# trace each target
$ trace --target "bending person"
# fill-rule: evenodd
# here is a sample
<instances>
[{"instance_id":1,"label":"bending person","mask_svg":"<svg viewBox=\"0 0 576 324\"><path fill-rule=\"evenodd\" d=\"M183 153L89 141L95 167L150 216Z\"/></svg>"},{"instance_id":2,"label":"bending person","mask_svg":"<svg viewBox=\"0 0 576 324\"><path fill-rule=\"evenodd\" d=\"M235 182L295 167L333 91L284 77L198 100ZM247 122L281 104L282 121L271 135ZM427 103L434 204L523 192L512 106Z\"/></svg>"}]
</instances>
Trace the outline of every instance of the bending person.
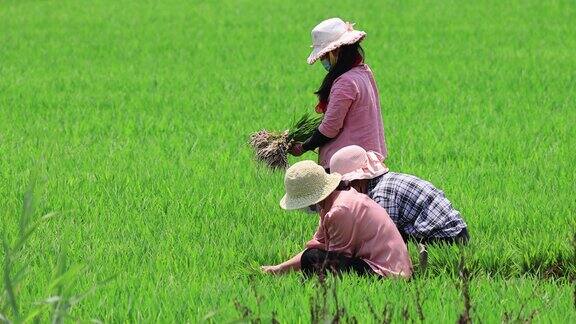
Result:
<instances>
[{"instance_id":1,"label":"bending person","mask_svg":"<svg viewBox=\"0 0 576 324\"><path fill-rule=\"evenodd\" d=\"M443 192L429 182L412 175L391 172L380 162L382 158L377 152L368 152L359 146L353 145L341 149L333 155L330 164L331 171L343 174L343 181L349 181L350 186L362 193L366 194L386 210L398 228L405 241L410 239L422 244L437 243L468 243L469 237L466 224L459 213L445 196Z\"/></svg>"},{"instance_id":2,"label":"bending person","mask_svg":"<svg viewBox=\"0 0 576 324\"><path fill-rule=\"evenodd\" d=\"M288 210L303 209L312 205L319 211L319 225L312 239L306 245L306 249L289 260L278 265L261 267L265 273L280 274L290 271L302 270L306 275L325 273L325 271L340 272L354 271L361 275L370 274L385 277L410 277L412 272L412 264L406 247L396 227L384 209L364 195L353 189L346 191L337 191L341 178L340 174L327 174L323 168L312 161L303 161L295 164L287 170L285 177L285 194L280 203L281 208Z\"/></svg>"}]
</instances>

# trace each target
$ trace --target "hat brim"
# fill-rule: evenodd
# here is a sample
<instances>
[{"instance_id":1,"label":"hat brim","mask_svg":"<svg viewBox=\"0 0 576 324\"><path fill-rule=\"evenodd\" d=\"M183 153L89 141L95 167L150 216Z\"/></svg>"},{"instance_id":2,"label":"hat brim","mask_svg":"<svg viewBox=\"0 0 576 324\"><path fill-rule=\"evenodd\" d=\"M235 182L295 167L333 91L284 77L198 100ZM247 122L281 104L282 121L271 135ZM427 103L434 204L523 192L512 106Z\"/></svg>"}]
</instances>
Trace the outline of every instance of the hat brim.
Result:
<instances>
[{"instance_id":1,"label":"hat brim","mask_svg":"<svg viewBox=\"0 0 576 324\"><path fill-rule=\"evenodd\" d=\"M375 178L384 174L388 172L389 170L387 167L386 168L379 170L374 171L370 170L360 169L350 172L342 176L342 181L364 180L367 180Z\"/></svg>"},{"instance_id":2,"label":"hat brim","mask_svg":"<svg viewBox=\"0 0 576 324\"><path fill-rule=\"evenodd\" d=\"M322 190L311 195L306 196L302 197L292 197L287 194L284 195L280 202L280 207L286 210L292 210L304 208L317 203L325 199L337 188L340 183L342 176L337 173L332 174L328 174L325 178L325 182L322 187Z\"/></svg>"},{"instance_id":3,"label":"hat brim","mask_svg":"<svg viewBox=\"0 0 576 324\"><path fill-rule=\"evenodd\" d=\"M368 151L367 154L367 161L366 165L362 168L347 173L343 175L342 180L345 181L372 179L382 175L389 171L388 167L383 163L384 157L380 153L372 151Z\"/></svg>"},{"instance_id":4,"label":"hat brim","mask_svg":"<svg viewBox=\"0 0 576 324\"><path fill-rule=\"evenodd\" d=\"M344 45L354 44L355 43L362 40L366 36L366 32L354 30L345 33L337 40L330 43L324 46L313 46L313 49L307 60L308 64L312 65L320 58L327 53L340 47Z\"/></svg>"}]
</instances>

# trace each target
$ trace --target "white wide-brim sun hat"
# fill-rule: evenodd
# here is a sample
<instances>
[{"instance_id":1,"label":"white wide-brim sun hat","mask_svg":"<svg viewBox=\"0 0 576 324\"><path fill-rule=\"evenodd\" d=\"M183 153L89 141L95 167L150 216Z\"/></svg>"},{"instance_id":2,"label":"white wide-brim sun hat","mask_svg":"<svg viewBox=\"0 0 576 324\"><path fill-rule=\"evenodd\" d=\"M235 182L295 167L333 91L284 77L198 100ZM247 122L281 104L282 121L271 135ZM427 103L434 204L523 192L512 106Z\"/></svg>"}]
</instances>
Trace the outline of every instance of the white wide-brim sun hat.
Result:
<instances>
[{"instance_id":1,"label":"white wide-brim sun hat","mask_svg":"<svg viewBox=\"0 0 576 324\"><path fill-rule=\"evenodd\" d=\"M361 180L366 179L372 179L388 172L390 170L382 163L383 159L383 156L377 152L371 151L367 151L363 148L357 145L351 145L342 148L335 153L331 158L330 163L330 168L331 172L336 172L342 175L342 180L345 181Z\"/></svg>"},{"instance_id":2,"label":"white wide-brim sun hat","mask_svg":"<svg viewBox=\"0 0 576 324\"><path fill-rule=\"evenodd\" d=\"M327 53L340 47L343 45L353 44L363 39L367 34L363 31L354 30L353 24L346 22L339 18L333 18L322 21L311 31L313 44L312 47L313 49L307 60L308 64L313 64L320 58Z\"/></svg>"},{"instance_id":3,"label":"white wide-brim sun hat","mask_svg":"<svg viewBox=\"0 0 576 324\"><path fill-rule=\"evenodd\" d=\"M325 172L324 168L314 162L309 160L294 163L286 172L284 181L285 187L285 194L280 203L281 208L288 210L301 209L317 203L323 200L336 190L341 180L341 175L336 173L328 174Z\"/></svg>"}]
</instances>

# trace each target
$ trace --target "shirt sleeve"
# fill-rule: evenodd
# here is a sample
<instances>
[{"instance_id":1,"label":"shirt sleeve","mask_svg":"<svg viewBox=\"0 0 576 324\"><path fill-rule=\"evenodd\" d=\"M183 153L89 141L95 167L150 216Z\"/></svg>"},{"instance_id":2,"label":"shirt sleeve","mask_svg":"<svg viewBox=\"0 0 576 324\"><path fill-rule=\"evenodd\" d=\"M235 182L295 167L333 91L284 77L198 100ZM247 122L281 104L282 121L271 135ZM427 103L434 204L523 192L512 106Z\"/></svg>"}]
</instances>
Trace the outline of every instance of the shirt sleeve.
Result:
<instances>
[{"instance_id":1,"label":"shirt sleeve","mask_svg":"<svg viewBox=\"0 0 576 324\"><path fill-rule=\"evenodd\" d=\"M329 138L325 136L317 129L316 129L311 137L302 144L302 147L304 151L310 151L322 146L326 144L331 141L331 138Z\"/></svg>"},{"instance_id":2,"label":"shirt sleeve","mask_svg":"<svg viewBox=\"0 0 576 324\"><path fill-rule=\"evenodd\" d=\"M322 122L318 129L325 137L334 138L339 134L344 122L346 116L354 100L356 100L359 91L355 83L351 80L347 78L342 78L335 81L331 89L328 104Z\"/></svg>"}]
</instances>

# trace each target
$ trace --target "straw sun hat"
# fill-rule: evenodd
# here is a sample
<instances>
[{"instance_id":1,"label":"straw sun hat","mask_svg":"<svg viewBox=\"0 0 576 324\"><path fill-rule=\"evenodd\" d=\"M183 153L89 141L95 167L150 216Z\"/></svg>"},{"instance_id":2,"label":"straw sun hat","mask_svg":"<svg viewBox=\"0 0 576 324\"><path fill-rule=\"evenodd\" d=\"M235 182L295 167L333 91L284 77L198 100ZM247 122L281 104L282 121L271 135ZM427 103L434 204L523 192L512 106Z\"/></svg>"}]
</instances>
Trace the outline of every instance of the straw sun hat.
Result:
<instances>
[{"instance_id":1,"label":"straw sun hat","mask_svg":"<svg viewBox=\"0 0 576 324\"><path fill-rule=\"evenodd\" d=\"M373 151L367 151L362 147L355 145L350 145L339 150L331 157L330 164L330 171L342 174L342 180L347 181L367 179L372 179L388 172L388 168L382 163L383 157L381 154Z\"/></svg>"},{"instance_id":2,"label":"straw sun hat","mask_svg":"<svg viewBox=\"0 0 576 324\"><path fill-rule=\"evenodd\" d=\"M346 22L339 18L332 18L323 21L314 28L311 33L312 35L313 45L311 46L313 49L307 60L308 64L312 64L327 53L341 46L355 43L363 39L367 34L363 31L354 30L353 24Z\"/></svg>"},{"instance_id":3,"label":"straw sun hat","mask_svg":"<svg viewBox=\"0 0 576 324\"><path fill-rule=\"evenodd\" d=\"M294 164L286 171L284 183L286 193L280 202L280 206L284 209L289 210L304 208L317 203L323 200L331 194L339 185L341 178L340 174L327 174L323 168L311 160L306 160Z\"/></svg>"}]
</instances>

